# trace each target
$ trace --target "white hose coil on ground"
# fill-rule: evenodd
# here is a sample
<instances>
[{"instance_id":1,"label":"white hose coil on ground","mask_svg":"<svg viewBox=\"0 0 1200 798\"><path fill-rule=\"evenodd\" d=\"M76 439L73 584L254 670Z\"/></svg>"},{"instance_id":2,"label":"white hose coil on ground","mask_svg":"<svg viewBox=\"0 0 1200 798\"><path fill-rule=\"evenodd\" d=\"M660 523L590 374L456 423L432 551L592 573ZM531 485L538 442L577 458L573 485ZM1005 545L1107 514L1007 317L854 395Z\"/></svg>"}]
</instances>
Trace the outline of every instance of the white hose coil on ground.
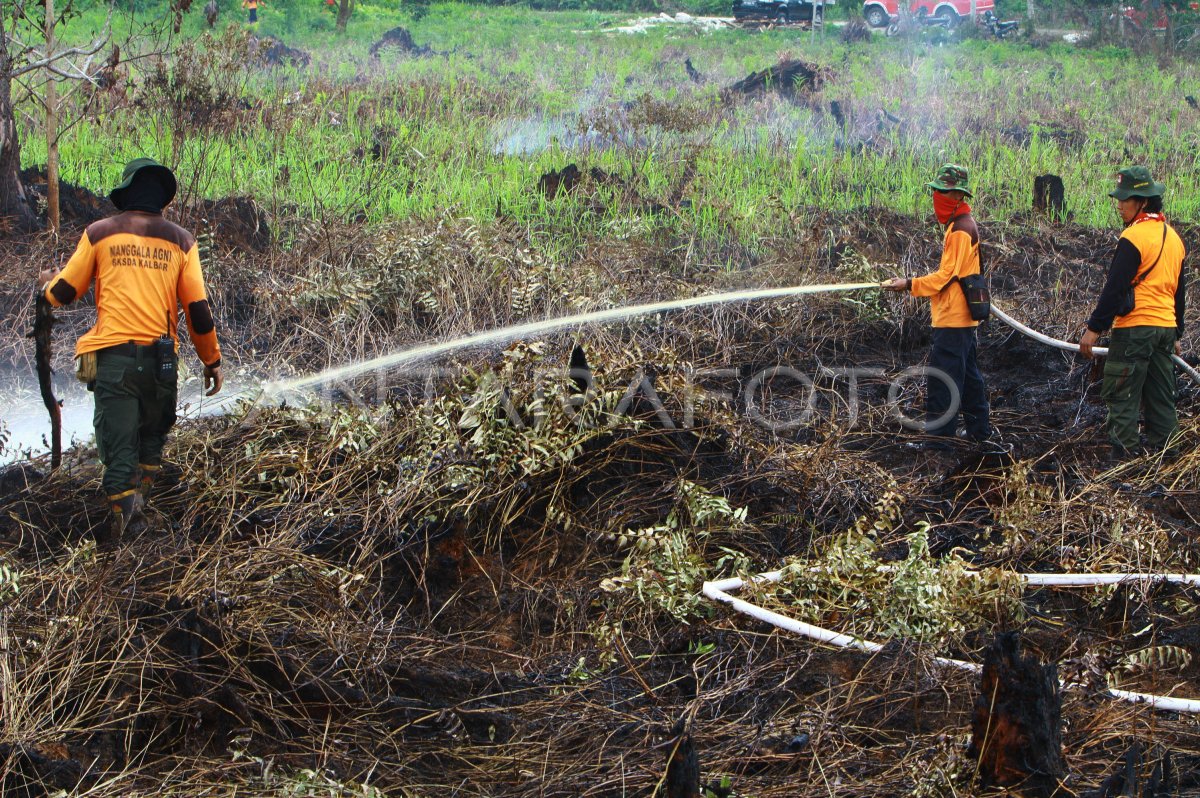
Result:
<instances>
[{"instance_id":1,"label":"white hose coil on ground","mask_svg":"<svg viewBox=\"0 0 1200 798\"><path fill-rule=\"evenodd\" d=\"M871 653L881 651L883 644L806 623L732 596L730 592L745 587L746 581L738 577L704 583L701 593L709 599L727 604L738 612L791 632L841 648L851 648ZM1030 586L1079 587L1115 584L1134 581L1151 580L1200 585L1200 575L1186 574L1160 574L1138 573L1116 574L1060 573L1056 574L1020 574L1021 581ZM1200 713L1200 700L1177 698L1109 688L1106 693L1116 699L1134 703L1143 703L1160 710L1188 713ZM946 657L934 657L932 661L937 665L970 672L981 672L982 665ZM782 571L773 571L756 575L750 582L780 582ZM1083 688L1082 684L1071 682L1060 682L1064 688Z\"/></svg>"}]
</instances>

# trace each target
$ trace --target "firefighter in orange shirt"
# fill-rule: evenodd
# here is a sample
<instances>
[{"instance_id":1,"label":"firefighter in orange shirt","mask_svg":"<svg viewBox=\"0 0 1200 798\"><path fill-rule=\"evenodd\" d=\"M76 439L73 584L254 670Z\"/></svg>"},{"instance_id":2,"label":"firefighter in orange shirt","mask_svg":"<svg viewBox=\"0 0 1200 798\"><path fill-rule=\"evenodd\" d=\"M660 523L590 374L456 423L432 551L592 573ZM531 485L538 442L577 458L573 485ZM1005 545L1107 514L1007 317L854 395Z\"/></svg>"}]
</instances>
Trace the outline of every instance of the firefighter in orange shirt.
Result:
<instances>
[{"instance_id":1,"label":"firefighter in orange shirt","mask_svg":"<svg viewBox=\"0 0 1200 798\"><path fill-rule=\"evenodd\" d=\"M261 0L243 0L241 8L248 9L248 22L251 24L257 24L257 10Z\"/></svg>"},{"instance_id":2,"label":"firefighter in orange shirt","mask_svg":"<svg viewBox=\"0 0 1200 798\"><path fill-rule=\"evenodd\" d=\"M1080 341L1080 352L1089 359L1101 333L1112 327L1111 341L1103 372L1102 395L1108 406L1106 425L1113 460L1122 460L1140 453L1139 411L1144 414L1148 445L1158 452L1172 446L1180 433L1176 409L1176 378L1171 355L1182 353L1187 275L1182 265L1186 252L1183 242L1163 214L1164 184L1155 182L1146 166L1133 166L1119 171L1115 189L1110 193L1125 226L1113 255L1106 282Z\"/></svg>"},{"instance_id":3,"label":"firefighter in orange shirt","mask_svg":"<svg viewBox=\"0 0 1200 798\"><path fill-rule=\"evenodd\" d=\"M163 210L174 198L177 185L172 171L150 159L141 157L126 165L121 183L108 195L120 213L88 226L68 264L57 274L49 268L40 273L41 290L54 306L63 306L84 295L94 282L97 322L76 344L80 375L94 393L96 442L104 472L102 484L112 511L111 532L116 539L140 513L161 461L166 435L175 422L178 306L182 303L191 339L204 366L204 386L209 397L222 387L221 356L194 236L162 217Z\"/></svg>"},{"instance_id":4,"label":"firefighter in orange shirt","mask_svg":"<svg viewBox=\"0 0 1200 798\"><path fill-rule=\"evenodd\" d=\"M945 229L943 250L938 271L916 278L895 278L883 284L885 289L931 299L932 339L926 390L926 433L937 436L955 436L960 412L963 419L967 438L977 442L987 441L993 437L986 384L977 364L977 322L972 318L964 292L957 280L981 272L979 230L966 200L972 196L968 186L968 172L964 167L945 163L927 186L931 191L935 216ZM940 442L931 442L931 447L940 448Z\"/></svg>"}]
</instances>

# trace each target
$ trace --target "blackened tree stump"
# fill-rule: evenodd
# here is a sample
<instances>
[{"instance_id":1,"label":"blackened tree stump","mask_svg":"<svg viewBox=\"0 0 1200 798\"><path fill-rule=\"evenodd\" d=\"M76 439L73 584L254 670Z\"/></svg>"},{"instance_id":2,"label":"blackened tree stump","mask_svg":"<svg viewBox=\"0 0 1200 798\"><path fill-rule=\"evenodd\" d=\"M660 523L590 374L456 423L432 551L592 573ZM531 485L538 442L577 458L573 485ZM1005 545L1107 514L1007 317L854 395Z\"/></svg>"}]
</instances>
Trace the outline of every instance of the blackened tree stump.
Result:
<instances>
[{"instance_id":1,"label":"blackened tree stump","mask_svg":"<svg viewBox=\"0 0 1200 798\"><path fill-rule=\"evenodd\" d=\"M1026 798L1046 798L1068 794L1060 789L1060 779L1065 773L1061 750L1061 700L1056 666L1043 665L1031 657L1022 657L1018 633L1010 632L998 637L985 653L980 694L975 703L972 724L972 741L968 753L978 761L978 770L982 786L1017 787Z\"/></svg>"},{"instance_id":2,"label":"blackened tree stump","mask_svg":"<svg viewBox=\"0 0 1200 798\"><path fill-rule=\"evenodd\" d=\"M1033 209L1037 212L1047 214L1055 221L1062 221L1065 217L1065 189L1062 179L1056 175L1048 174L1035 177L1033 196Z\"/></svg>"},{"instance_id":3,"label":"blackened tree stump","mask_svg":"<svg viewBox=\"0 0 1200 798\"><path fill-rule=\"evenodd\" d=\"M666 798L702 798L699 761L695 746L689 733L684 731L669 744L665 784Z\"/></svg>"}]
</instances>

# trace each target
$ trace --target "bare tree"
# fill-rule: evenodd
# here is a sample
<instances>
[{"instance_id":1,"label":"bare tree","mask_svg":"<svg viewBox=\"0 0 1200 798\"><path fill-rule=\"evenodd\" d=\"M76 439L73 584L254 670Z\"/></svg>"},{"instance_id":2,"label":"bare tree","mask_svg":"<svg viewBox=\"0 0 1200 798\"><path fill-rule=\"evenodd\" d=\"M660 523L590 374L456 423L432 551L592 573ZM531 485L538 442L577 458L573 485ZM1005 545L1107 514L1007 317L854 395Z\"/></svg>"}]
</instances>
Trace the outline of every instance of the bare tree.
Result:
<instances>
[{"instance_id":1,"label":"bare tree","mask_svg":"<svg viewBox=\"0 0 1200 798\"><path fill-rule=\"evenodd\" d=\"M50 225L56 233L58 228L58 145L61 135L59 82L69 81L82 85L95 83L100 69L92 67L95 58L108 40L107 22L101 35L89 45L63 48L57 46L55 32L58 21L53 0L45 0L35 6L19 0L12 5L11 14L0 15L0 217L5 228L14 232L31 230L37 226L37 220L19 176L20 162L20 143L15 122L12 84L26 76L35 79L34 84L27 87L29 96L42 107L48 147L48 192ZM25 42L20 36L23 31L40 33L42 42ZM35 7L44 12L43 20L35 20L30 14Z\"/></svg>"},{"instance_id":2,"label":"bare tree","mask_svg":"<svg viewBox=\"0 0 1200 798\"><path fill-rule=\"evenodd\" d=\"M348 22L355 8L355 0L339 0L338 10L336 24L337 31L344 33Z\"/></svg>"},{"instance_id":3,"label":"bare tree","mask_svg":"<svg viewBox=\"0 0 1200 798\"><path fill-rule=\"evenodd\" d=\"M20 146L17 134L11 98L11 86L13 74L13 62L8 50L8 41L4 19L0 16L0 232L27 231L36 225L35 217L19 178L20 158Z\"/></svg>"}]
</instances>

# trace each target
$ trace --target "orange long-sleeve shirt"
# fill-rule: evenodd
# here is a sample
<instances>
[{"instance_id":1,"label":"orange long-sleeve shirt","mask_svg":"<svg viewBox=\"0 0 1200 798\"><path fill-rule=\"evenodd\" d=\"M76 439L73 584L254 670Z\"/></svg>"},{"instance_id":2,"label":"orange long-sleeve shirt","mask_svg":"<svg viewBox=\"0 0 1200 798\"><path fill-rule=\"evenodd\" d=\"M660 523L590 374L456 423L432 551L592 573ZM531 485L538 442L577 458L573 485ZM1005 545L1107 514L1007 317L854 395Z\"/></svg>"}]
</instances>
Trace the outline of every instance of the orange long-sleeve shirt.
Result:
<instances>
[{"instance_id":1,"label":"orange long-sleeve shirt","mask_svg":"<svg viewBox=\"0 0 1200 798\"><path fill-rule=\"evenodd\" d=\"M963 215L947 226L939 269L933 273L912 279L911 292L913 296L931 298L932 326L936 328L956 328L975 327L980 323L972 319L964 294L959 286L950 284L955 278L980 273L979 244L978 232L973 218Z\"/></svg>"},{"instance_id":2,"label":"orange long-sleeve shirt","mask_svg":"<svg viewBox=\"0 0 1200 798\"><path fill-rule=\"evenodd\" d=\"M166 332L179 343L176 331L177 305L183 304L191 339L202 362L208 366L220 365L221 355L194 237L187 231L156 214L128 210L88 226L68 264L46 285L45 296L55 306L66 305L86 293L91 283L95 283L97 318L95 325L77 341L76 356L132 341L139 344L149 344Z\"/></svg>"}]
</instances>

